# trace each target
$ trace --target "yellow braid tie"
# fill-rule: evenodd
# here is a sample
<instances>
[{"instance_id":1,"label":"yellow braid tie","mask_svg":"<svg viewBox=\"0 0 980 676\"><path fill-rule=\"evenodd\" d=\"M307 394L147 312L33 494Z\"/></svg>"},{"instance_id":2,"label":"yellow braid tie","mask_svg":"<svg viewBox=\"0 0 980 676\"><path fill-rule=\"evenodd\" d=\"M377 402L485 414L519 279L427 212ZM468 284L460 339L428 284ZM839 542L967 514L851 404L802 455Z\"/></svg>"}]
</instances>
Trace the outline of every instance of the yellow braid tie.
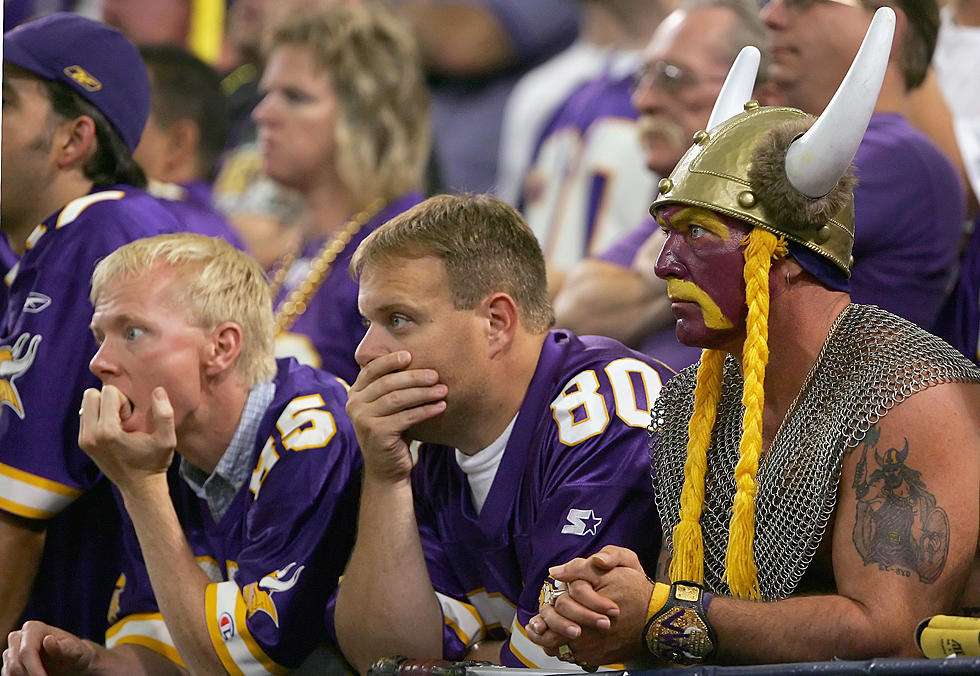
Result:
<instances>
[{"instance_id":1,"label":"yellow braid tie","mask_svg":"<svg viewBox=\"0 0 980 676\"><path fill-rule=\"evenodd\" d=\"M680 500L679 521L672 532L673 553L668 574L672 581L686 580L703 583L703 540L700 521L705 495L705 477L707 469L707 454L716 417L721 388L725 353L715 350L704 350L697 373L694 400L694 409L688 428L689 439L684 470L684 482Z\"/></svg>"},{"instance_id":2,"label":"yellow braid tie","mask_svg":"<svg viewBox=\"0 0 980 676\"><path fill-rule=\"evenodd\" d=\"M768 356L769 273L772 260L786 254L786 241L760 228L754 228L746 238L744 275L747 301L746 338L743 346L742 365L744 384L742 401L745 411L743 419L740 458L735 470L736 495L734 499L725 567L725 578L734 596L740 598L761 599L757 570L754 560L754 498L757 490L756 479L762 444L762 418L764 403L764 382Z\"/></svg>"}]
</instances>

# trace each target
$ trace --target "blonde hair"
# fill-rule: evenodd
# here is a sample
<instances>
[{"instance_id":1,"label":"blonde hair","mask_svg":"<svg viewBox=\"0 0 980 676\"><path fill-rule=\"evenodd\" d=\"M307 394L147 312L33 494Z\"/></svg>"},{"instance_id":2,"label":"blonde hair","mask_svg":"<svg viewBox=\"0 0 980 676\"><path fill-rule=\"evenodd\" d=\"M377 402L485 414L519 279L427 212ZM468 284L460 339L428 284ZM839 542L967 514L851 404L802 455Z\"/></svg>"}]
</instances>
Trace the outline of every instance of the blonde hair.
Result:
<instances>
[{"instance_id":1,"label":"blonde hair","mask_svg":"<svg viewBox=\"0 0 980 676\"><path fill-rule=\"evenodd\" d=\"M762 448L762 417L764 402L764 382L768 356L769 273L772 261L787 256L786 240L760 228L753 228L743 241L745 263L743 272L747 301L746 334L742 354L744 412L738 462L735 469L736 487L725 562L725 579L734 597L761 599L753 549L755 480ZM704 350L698 370L693 414L689 424L689 435L678 523L672 534L674 553L669 570L671 581L686 580L703 583L703 537L699 522L704 502L707 455L721 391L725 353L714 350Z\"/></svg>"},{"instance_id":2,"label":"blonde hair","mask_svg":"<svg viewBox=\"0 0 980 676\"><path fill-rule=\"evenodd\" d=\"M316 65L328 77L340 109L336 125L336 169L346 187L358 202L359 209L378 199L388 202L409 191L422 187L430 147L428 101L416 43L409 29L384 8L370 2L363 5L344 6L321 4L284 15L265 38L264 49L266 56L279 46L291 45L309 48Z\"/></svg>"},{"instance_id":3,"label":"blonde hair","mask_svg":"<svg viewBox=\"0 0 980 676\"><path fill-rule=\"evenodd\" d=\"M465 195L441 195L430 198L390 220L362 241L351 259L350 270L353 277L358 277L365 265L380 266L399 258L415 258L429 255L437 257L444 263L455 309L471 309L493 292L504 292L512 297L519 310L522 324L533 333L545 333L554 324L554 313L548 297L544 259L536 238L521 216L513 207L490 195Z\"/></svg>"},{"instance_id":4,"label":"blonde hair","mask_svg":"<svg viewBox=\"0 0 980 676\"><path fill-rule=\"evenodd\" d=\"M93 273L90 299L94 306L103 289L117 277L139 277L159 264L174 268L180 281L176 301L186 314L187 320L209 332L226 320L238 324L242 331L242 349L235 366L247 388L273 377L277 373L273 349L273 323L272 302L268 284L261 266L251 257L222 240L197 234L180 233L163 235L136 240L119 248L98 263Z\"/></svg>"}]
</instances>

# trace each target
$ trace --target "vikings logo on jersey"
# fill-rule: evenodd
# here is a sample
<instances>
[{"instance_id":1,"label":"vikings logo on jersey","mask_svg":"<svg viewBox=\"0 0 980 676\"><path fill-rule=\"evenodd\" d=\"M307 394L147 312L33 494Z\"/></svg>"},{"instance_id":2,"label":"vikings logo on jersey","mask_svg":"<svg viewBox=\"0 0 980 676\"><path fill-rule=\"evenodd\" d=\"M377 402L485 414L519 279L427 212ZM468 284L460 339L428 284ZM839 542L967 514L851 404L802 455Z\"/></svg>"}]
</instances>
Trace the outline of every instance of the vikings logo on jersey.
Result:
<instances>
[{"instance_id":1,"label":"vikings logo on jersey","mask_svg":"<svg viewBox=\"0 0 980 676\"><path fill-rule=\"evenodd\" d=\"M292 562L285 567L265 576L257 582L253 582L243 588L242 593L247 607L246 612L246 617L251 618L256 612L263 612L270 616L277 629L279 625L277 608L271 597L274 593L286 591L295 586L305 566L300 566L293 570L297 562Z\"/></svg>"},{"instance_id":2,"label":"vikings logo on jersey","mask_svg":"<svg viewBox=\"0 0 980 676\"><path fill-rule=\"evenodd\" d=\"M31 336L27 333L23 333L17 339L12 346L0 346L0 411L4 405L10 407L21 419L25 419L25 413L19 392L14 382L18 378L26 373L31 367L36 355L38 346L42 339L40 335Z\"/></svg>"}]
</instances>

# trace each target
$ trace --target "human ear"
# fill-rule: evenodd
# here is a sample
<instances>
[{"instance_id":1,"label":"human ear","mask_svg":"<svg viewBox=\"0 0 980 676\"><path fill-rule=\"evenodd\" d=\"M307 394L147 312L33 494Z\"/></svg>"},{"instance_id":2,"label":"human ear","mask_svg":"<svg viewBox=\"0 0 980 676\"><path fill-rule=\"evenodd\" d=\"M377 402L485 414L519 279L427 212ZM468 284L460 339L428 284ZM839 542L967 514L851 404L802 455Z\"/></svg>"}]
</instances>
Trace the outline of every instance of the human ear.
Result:
<instances>
[{"instance_id":1,"label":"human ear","mask_svg":"<svg viewBox=\"0 0 980 676\"><path fill-rule=\"evenodd\" d=\"M211 334L210 339L204 359L204 365L205 373L210 376L216 376L230 369L235 365L242 349L242 328L235 322L223 322L217 326Z\"/></svg>"},{"instance_id":2,"label":"human ear","mask_svg":"<svg viewBox=\"0 0 980 676\"><path fill-rule=\"evenodd\" d=\"M95 123L90 117L83 115L60 123L55 133L55 141L54 146L56 154L55 160L59 168L64 168L85 163L95 150L97 146Z\"/></svg>"},{"instance_id":3,"label":"human ear","mask_svg":"<svg viewBox=\"0 0 980 676\"><path fill-rule=\"evenodd\" d=\"M483 301L484 311L488 321L488 335L492 357L503 351L512 342L519 323L519 312L515 302L507 293L495 293Z\"/></svg>"}]
</instances>

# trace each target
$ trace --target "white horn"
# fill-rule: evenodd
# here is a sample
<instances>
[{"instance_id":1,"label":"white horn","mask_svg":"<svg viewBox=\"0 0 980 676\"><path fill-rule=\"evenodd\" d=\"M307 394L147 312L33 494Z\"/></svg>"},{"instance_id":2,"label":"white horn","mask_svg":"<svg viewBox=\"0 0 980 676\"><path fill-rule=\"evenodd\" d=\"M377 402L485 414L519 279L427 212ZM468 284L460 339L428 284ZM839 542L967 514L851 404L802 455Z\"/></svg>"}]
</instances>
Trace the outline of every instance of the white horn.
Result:
<instances>
[{"instance_id":1,"label":"white horn","mask_svg":"<svg viewBox=\"0 0 980 676\"><path fill-rule=\"evenodd\" d=\"M706 129L710 129L744 111L744 104L751 99L754 88L760 62L760 53L757 47L747 46L742 48L735 60L725 80L707 123Z\"/></svg>"},{"instance_id":2,"label":"white horn","mask_svg":"<svg viewBox=\"0 0 980 676\"><path fill-rule=\"evenodd\" d=\"M785 165L787 178L796 189L810 198L819 198L830 192L848 169L863 138L875 106L888 62L896 20L894 11L888 7L881 7L875 13L863 42L848 72L828 106L809 130L792 144L788 150Z\"/></svg>"}]
</instances>

